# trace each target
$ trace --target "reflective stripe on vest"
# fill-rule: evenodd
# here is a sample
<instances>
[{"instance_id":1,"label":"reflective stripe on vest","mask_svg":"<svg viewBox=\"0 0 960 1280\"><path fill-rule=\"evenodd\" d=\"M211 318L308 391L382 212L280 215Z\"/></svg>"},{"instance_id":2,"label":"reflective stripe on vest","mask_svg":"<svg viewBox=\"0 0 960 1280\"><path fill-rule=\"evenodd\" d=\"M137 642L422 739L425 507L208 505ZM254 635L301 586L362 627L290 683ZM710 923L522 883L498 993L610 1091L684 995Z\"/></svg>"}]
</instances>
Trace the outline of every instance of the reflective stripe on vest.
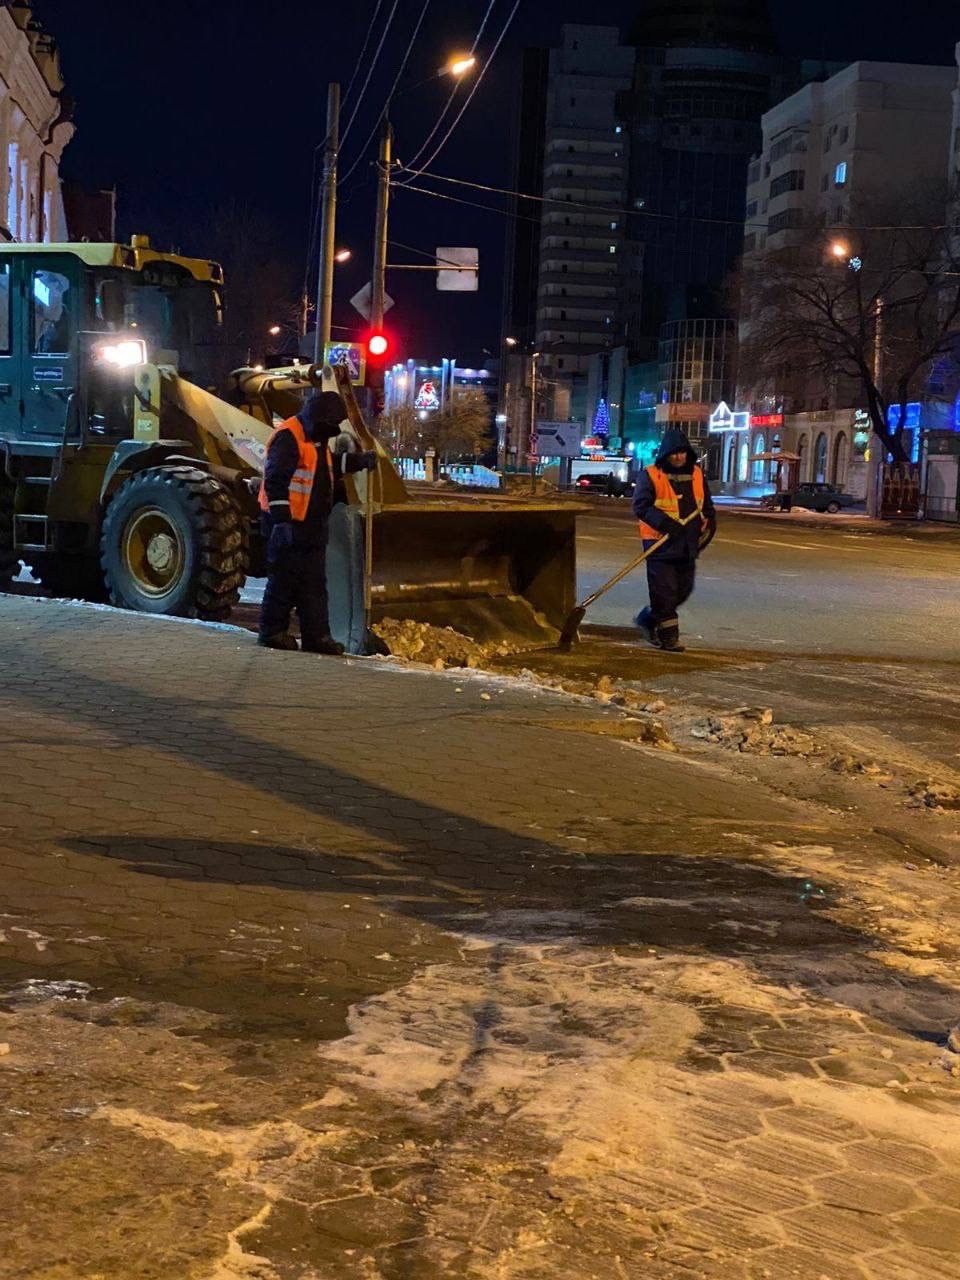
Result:
<instances>
[{"instance_id":1,"label":"reflective stripe on vest","mask_svg":"<svg viewBox=\"0 0 960 1280\"><path fill-rule=\"evenodd\" d=\"M271 442L280 431L289 430L298 443L299 464L290 481L287 500L289 504L292 519L302 523L306 518L318 463L319 453L317 446L307 440L302 424L296 415L281 423L275 430ZM333 458L329 446L325 451L327 468L329 473L331 497L334 489L335 477ZM259 505L262 511L269 512L270 504L267 497L264 478L261 482L259 494Z\"/></svg>"},{"instance_id":2,"label":"reflective stripe on vest","mask_svg":"<svg viewBox=\"0 0 960 1280\"><path fill-rule=\"evenodd\" d=\"M656 508L663 511L675 521L679 521L679 498L673 487L668 474L654 464L647 467L646 471L654 487ZM696 510L684 524L698 514L703 524L702 512L705 499L705 483L702 469L695 465L692 470L692 484ZM662 536L661 532L640 519L639 524L640 537L645 541L656 540Z\"/></svg>"}]
</instances>

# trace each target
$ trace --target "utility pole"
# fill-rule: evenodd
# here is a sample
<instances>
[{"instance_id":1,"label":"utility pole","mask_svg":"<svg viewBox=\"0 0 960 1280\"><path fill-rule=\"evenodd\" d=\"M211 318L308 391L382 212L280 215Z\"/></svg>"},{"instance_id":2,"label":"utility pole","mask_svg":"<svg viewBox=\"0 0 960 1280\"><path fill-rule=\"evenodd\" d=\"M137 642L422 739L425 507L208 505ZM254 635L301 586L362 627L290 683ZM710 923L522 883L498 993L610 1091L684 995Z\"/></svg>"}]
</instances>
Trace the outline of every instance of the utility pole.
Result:
<instances>
[{"instance_id":1,"label":"utility pole","mask_svg":"<svg viewBox=\"0 0 960 1280\"><path fill-rule=\"evenodd\" d=\"M880 505L879 483L885 456L885 446L879 435L873 432L870 441L867 474L866 514L874 518L879 515ZM883 298L878 294L875 304L875 319L873 361L873 380L878 394L882 400L883 364Z\"/></svg>"},{"instance_id":2,"label":"utility pole","mask_svg":"<svg viewBox=\"0 0 960 1280\"><path fill-rule=\"evenodd\" d=\"M392 160L392 127L386 115L382 124L379 153L378 172L378 189L374 240L371 313L370 319L373 330L378 331L382 328L384 312L385 278L387 263L387 250L390 189L390 175Z\"/></svg>"},{"instance_id":3,"label":"utility pole","mask_svg":"<svg viewBox=\"0 0 960 1280\"><path fill-rule=\"evenodd\" d=\"M327 124L323 162L322 210L314 353L314 363L322 365L326 346L331 340L333 288L336 234L337 188L337 174L339 142L340 86L337 82L328 85Z\"/></svg>"},{"instance_id":4,"label":"utility pole","mask_svg":"<svg viewBox=\"0 0 960 1280\"><path fill-rule=\"evenodd\" d=\"M540 356L540 351L533 351L531 358L531 404L530 427L528 447L528 456L530 468L530 494L536 494L536 464L533 449L533 443L537 434L536 428L537 414L537 363Z\"/></svg>"}]
</instances>

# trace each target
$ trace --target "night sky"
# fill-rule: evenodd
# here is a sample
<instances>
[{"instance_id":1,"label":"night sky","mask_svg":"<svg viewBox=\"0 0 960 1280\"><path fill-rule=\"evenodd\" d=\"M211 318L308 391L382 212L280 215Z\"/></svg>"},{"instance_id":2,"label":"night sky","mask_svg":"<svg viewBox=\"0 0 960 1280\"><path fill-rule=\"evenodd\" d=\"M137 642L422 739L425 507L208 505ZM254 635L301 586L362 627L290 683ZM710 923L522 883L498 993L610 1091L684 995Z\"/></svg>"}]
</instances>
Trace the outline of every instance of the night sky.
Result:
<instances>
[{"instance_id":1,"label":"night sky","mask_svg":"<svg viewBox=\"0 0 960 1280\"><path fill-rule=\"evenodd\" d=\"M249 207L269 226L295 304L306 251L313 149L323 138L327 81L349 82L376 0L334 6L317 0L282 0L272 5L245 0L170 0L152 5L116 0L35 0L34 11L59 42L67 85L77 102L77 135L66 152L63 172L90 187L118 186L121 236L145 230L160 244L207 257L219 256L202 232L213 210L235 201ZM478 244L482 253L479 295L438 295L425 273L404 273L387 280L398 305L388 319L403 355L452 356L467 364L498 344L505 217L401 191L394 202L390 239L430 251L438 244ZM951 64L960 29L956 0L771 0L775 22L784 51L801 56L852 61L857 58ZM522 0L516 18L457 132L433 166L438 173L509 186L511 117L522 46L554 41L561 21L625 24L637 13L637 1L595 0L588 6L568 0ZM354 261L338 270L336 322L362 332L363 322L343 302L369 278L373 176L366 157L342 191L339 242L352 248ZM453 51L469 49L488 3L432 0L401 84L412 86L433 74ZM342 154L341 175L350 168L381 111L424 1L399 0L390 36ZM449 90L447 80L419 85L394 105L398 157L410 158L432 127ZM477 52L481 60L493 46L514 1L497 0ZM375 37L393 3L383 0ZM391 249L391 260L417 261L401 250ZM497 206L499 197L477 197Z\"/></svg>"}]
</instances>

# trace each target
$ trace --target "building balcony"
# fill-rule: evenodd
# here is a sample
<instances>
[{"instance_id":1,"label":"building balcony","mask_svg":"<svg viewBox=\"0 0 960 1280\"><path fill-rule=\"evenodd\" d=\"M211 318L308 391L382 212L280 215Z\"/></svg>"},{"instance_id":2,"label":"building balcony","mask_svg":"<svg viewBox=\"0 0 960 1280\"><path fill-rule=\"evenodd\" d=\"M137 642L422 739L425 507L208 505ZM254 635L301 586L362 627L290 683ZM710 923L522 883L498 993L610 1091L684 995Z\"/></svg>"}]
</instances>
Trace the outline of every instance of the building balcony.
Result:
<instances>
[{"instance_id":1,"label":"building balcony","mask_svg":"<svg viewBox=\"0 0 960 1280\"><path fill-rule=\"evenodd\" d=\"M626 174L612 179L590 175L569 175L557 173L546 173L544 180L544 198L566 204L566 197L570 196L570 202L589 203L603 203L590 198L595 193L600 192L607 196L624 193L626 186Z\"/></svg>"}]
</instances>

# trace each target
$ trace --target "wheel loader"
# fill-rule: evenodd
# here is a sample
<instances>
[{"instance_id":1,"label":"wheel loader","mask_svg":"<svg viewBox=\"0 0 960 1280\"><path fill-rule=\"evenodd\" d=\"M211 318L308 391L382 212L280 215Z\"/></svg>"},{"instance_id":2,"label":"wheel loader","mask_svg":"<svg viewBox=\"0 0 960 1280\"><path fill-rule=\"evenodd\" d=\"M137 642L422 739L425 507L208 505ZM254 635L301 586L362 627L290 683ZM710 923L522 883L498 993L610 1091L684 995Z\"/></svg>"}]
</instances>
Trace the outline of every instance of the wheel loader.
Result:
<instances>
[{"instance_id":1,"label":"wheel loader","mask_svg":"<svg viewBox=\"0 0 960 1280\"><path fill-rule=\"evenodd\" d=\"M276 370L220 370L224 281L217 262L155 251L145 236L130 243L0 244L0 591L17 575L22 560L54 594L103 601L134 610L222 621L229 616L246 578L266 572L257 497L268 440L276 423L295 412L315 387L335 387L345 396L354 437L365 448L377 447L360 413L345 370L296 365ZM534 643L550 640L575 602L575 511L564 504L414 503L386 453L379 447L379 466L367 493L363 478L346 482L349 502L334 511L328 565L332 629L353 653L364 651L371 623L389 616L448 625L483 640L509 638Z\"/></svg>"}]
</instances>

